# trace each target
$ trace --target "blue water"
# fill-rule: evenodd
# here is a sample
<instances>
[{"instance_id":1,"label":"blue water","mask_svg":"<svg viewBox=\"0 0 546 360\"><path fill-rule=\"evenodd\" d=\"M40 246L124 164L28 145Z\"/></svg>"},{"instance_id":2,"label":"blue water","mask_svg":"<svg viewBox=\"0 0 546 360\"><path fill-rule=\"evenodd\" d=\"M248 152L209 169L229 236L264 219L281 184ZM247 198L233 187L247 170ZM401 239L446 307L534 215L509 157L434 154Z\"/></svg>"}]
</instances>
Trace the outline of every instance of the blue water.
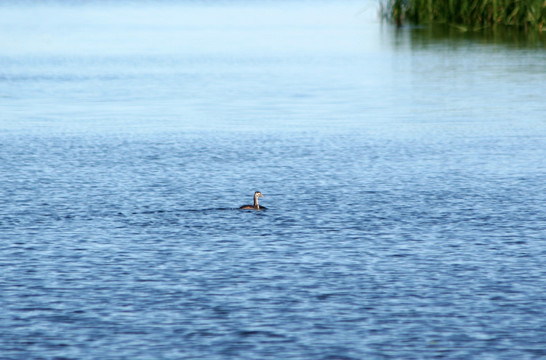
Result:
<instances>
[{"instance_id":1,"label":"blue water","mask_svg":"<svg viewBox=\"0 0 546 360\"><path fill-rule=\"evenodd\" d=\"M533 41L472 34L433 34L425 29L394 29L377 21L374 2L262 2L51 2L0 3L0 309L0 359L470 359L537 359L546 357L546 51ZM251 202L255 190L263 192L266 211L240 211L237 207Z\"/></svg>"}]
</instances>

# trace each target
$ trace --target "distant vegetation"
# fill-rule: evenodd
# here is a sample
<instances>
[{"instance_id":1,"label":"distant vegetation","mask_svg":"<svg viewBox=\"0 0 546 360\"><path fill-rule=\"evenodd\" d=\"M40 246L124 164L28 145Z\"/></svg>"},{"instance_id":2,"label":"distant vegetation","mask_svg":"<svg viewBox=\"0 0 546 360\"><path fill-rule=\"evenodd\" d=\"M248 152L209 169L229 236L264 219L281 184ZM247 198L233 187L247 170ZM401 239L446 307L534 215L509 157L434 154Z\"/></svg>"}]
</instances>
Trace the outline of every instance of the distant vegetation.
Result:
<instances>
[{"instance_id":1,"label":"distant vegetation","mask_svg":"<svg viewBox=\"0 0 546 360\"><path fill-rule=\"evenodd\" d=\"M457 27L464 31L500 26L506 26L518 28L527 31L546 31L546 0L380 0L382 15L396 24L401 25L405 22L416 24L445 23Z\"/></svg>"}]
</instances>

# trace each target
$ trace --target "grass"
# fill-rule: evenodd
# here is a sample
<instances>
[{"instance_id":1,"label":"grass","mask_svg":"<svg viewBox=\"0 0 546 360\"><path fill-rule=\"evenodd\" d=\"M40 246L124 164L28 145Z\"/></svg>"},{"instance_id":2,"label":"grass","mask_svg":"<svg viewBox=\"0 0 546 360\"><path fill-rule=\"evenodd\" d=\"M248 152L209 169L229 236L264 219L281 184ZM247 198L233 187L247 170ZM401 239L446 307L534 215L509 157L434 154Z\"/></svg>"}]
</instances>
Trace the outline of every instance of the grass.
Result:
<instances>
[{"instance_id":1,"label":"grass","mask_svg":"<svg viewBox=\"0 0 546 360\"><path fill-rule=\"evenodd\" d=\"M501 26L513 27L527 31L534 30L541 32L546 31L546 0L381 0L381 12L383 16L399 26L406 22L417 24L427 24L440 23L452 25L464 31L469 30L477 30L485 28Z\"/></svg>"}]
</instances>

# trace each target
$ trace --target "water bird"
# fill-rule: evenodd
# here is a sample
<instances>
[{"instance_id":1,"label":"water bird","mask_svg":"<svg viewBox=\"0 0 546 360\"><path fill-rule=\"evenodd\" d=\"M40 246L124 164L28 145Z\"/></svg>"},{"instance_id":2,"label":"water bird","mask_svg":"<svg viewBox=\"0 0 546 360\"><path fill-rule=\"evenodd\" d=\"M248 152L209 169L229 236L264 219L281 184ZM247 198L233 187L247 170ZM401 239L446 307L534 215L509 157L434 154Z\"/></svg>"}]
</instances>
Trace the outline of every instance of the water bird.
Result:
<instances>
[{"instance_id":1,"label":"water bird","mask_svg":"<svg viewBox=\"0 0 546 360\"><path fill-rule=\"evenodd\" d=\"M259 205L258 200L259 197L264 197L260 191L256 191L254 194L254 204L252 205L244 205L239 208L240 209L259 210L264 210L268 208Z\"/></svg>"}]
</instances>

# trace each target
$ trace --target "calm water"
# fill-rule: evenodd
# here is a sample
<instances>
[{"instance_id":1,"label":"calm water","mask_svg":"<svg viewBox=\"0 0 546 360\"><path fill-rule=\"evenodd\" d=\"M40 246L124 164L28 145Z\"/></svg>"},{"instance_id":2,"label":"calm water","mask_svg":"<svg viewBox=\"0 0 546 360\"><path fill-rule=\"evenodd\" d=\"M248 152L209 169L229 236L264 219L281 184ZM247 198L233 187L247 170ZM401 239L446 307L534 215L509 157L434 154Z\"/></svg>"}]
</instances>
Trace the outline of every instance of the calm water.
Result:
<instances>
[{"instance_id":1,"label":"calm water","mask_svg":"<svg viewBox=\"0 0 546 360\"><path fill-rule=\"evenodd\" d=\"M374 2L161 2L76 2L18 3L0 2L0 309L0 359L160 359L409 359L424 358L535 359L546 358L546 51L539 39L461 34L441 34L424 29L394 29L377 21ZM262 191L267 212L240 211L236 207L251 202L254 190Z\"/></svg>"}]
</instances>

